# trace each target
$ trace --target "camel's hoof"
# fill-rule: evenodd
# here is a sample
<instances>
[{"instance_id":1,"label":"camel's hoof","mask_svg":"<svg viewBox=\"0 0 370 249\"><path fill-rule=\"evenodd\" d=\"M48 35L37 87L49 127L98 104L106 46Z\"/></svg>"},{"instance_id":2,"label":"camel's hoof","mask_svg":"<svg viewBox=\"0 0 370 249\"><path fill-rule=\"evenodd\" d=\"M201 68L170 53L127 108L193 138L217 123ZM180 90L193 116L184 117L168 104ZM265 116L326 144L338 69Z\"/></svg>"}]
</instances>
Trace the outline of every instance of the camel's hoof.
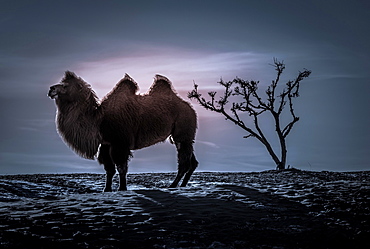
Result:
<instances>
[{"instance_id":1,"label":"camel's hoof","mask_svg":"<svg viewBox=\"0 0 370 249\"><path fill-rule=\"evenodd\" d=\"M118 191L127 191L127 187L119 187Z\"/></svg>"},{"instance_id":2,"label":"camel's hoof","mask_svg":"<svg viewBox=\"0 0 370 249\"><path fill-rule=\"evenodd\" d=\"M110 188L104 188L103 192L112 192L112 189Z\"/></svg>"}]
</instances>

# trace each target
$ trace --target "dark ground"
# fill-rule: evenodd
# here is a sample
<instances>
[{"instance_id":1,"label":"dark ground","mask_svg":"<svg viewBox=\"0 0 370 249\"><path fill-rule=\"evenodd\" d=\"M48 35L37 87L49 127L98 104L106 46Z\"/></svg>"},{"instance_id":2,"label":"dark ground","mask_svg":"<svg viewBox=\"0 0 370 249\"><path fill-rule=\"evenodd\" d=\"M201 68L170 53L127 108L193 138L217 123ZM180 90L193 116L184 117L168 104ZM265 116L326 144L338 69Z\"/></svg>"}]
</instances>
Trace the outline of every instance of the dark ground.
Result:
<instances>
[{"instance_id":1,"label":"dark ground","mask_svg":"<svg viewBox=\"0 0 370 249\"><path fill-rule=\"evenodd\" d=\"M175 176L171 173L133 174L128 176L129 191L123 192L101 193L104 183L104 176L99 174L13 175L0 176L0 239L2 248L249 248L370 248L370 172L320 172L302 171L293 169L284 171L269 171L257 173L195 173L188 187L177 189L166 188Z\"/></svg>"}]
</instances>

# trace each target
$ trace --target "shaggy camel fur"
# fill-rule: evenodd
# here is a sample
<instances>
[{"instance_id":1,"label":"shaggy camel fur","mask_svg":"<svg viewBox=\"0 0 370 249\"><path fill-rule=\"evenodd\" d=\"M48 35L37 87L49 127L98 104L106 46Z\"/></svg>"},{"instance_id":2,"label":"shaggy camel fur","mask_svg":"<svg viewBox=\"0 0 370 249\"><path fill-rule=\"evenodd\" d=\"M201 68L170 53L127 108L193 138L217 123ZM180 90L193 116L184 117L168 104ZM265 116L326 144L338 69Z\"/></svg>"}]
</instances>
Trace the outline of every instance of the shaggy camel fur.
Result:
<instances>
[{"instance_id":1,"label":"shaggy camel fur","mask_svg":"<svg viewBox=\"0 0 370 249\"><path fill-rule=\"evenodd\" d=\"M170 187L177 187L180 180L184 177L181 186L186 186L198 163L193 152L193 145L197 124L196 113L189 104L183 100L174 92L171 82L164 76L156 75L155 80L148 93L144 95L137 94L138 85L127 73L124 78L118 82L114 89L104 97L100 104L95 93L85 81L71 72L67 71L60 84L52 85L47 96L56 100L57 111L56 123L58 132L65 142L79 155L88 159L94 159L98 152L98 163L103 164L106 172L106 185L104 191L112 191L112 180L117 168L120 178L119 190L126 190L126 176L128 168L128 161L131 155L131 150L135 150L150 146L167 139L170 135L178 153L178 173Z\"/></svg>"}]
</instances>

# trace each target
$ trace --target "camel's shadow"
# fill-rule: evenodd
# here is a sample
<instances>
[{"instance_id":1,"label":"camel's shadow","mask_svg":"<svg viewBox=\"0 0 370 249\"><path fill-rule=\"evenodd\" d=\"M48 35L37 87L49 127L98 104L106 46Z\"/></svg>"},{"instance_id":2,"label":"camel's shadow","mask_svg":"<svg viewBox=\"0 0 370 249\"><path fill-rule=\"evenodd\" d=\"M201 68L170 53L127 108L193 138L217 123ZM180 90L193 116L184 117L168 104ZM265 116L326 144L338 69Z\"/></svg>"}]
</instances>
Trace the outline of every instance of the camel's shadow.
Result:
<instances>
[{"instance_id":1,"label":"camel's shadow","mask_svg":"<svg viewBox=\"0 0 370 249\"><path fill-rule=\"evenodd\" d=\"M219 188L239 195L243 195L245 199L253 200L252 205L231 199L223 199L204 196L190 198L181 194L175 194L171 192L158 190L134 190L138 195L139 202L142 206L145 213L149 213L153 220L153 227L158 233L157 238L161 238L163 245L178 247L192 247L196 246L207 247L215 243L224 248L251 248L264 246L268 248L276 246L284 248L324 248L347 245L349 242L346 238L338 236L342 231L328 227L323 219L310 215L310 209L300 203L291 201L283 197L266 193L247 187L232 185L218 185Z\"/></svg>"}]
</instances>

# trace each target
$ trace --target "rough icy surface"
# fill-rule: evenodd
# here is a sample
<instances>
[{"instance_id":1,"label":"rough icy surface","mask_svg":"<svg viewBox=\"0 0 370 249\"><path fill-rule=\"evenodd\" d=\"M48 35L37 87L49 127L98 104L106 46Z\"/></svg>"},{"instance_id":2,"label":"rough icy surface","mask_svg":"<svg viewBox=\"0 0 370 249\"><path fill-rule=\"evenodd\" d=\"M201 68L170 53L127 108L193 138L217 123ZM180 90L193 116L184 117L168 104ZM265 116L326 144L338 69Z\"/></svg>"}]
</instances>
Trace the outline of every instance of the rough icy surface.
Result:
<instances>
[{"instance_id":1,"label":"rough icy surface","mask_svg":"<svg viewBox=\"0 0 370 249\"><path fill-rule=\"evenodd\" d=\"M195 173L186 188L168 189L167 187L176 175L172 173L133 174L128 175L128 191L122 192L102 193L104 185L104 175L96 174L14 175L0 176L0 239L2 248L249 248L369 248L370 222L370 172L316 172L294 170L270 171L255 173ZM115 178L114 187L118 184Z\"/></svg>"}]
</instances>

